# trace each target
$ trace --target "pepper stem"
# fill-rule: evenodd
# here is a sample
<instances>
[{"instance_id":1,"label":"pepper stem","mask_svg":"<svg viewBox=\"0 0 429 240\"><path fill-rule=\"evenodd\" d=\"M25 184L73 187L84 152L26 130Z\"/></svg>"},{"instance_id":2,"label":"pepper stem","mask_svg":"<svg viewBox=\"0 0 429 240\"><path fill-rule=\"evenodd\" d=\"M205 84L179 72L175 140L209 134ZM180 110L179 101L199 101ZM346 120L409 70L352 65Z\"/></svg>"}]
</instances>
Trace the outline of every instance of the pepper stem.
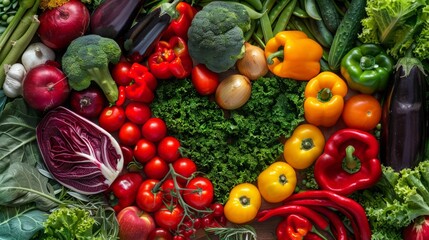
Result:
<instances>
[{"instance_id":1,"label":"pepper stem","mask_svg":"<svg viewBox=\"0 0 429 240\"><path fill-rule=\"evenodd\" d=\"M312 138L305 138L307 139L303 139L301 143L301 149L305 150L309 150L313 148L314 147L314 143Z\"/></svg>"},{"instance_id":2,"label":"pepper stem","mask_svg":"<svg viewBox=\"0 0 429 240\"><path fill-rule=\"evenodd\" d=\"M331 89L327 88L324 88L318 92L318 96L317 97L320 101L324 102L328 102L332 97L332 93Z\"/></svg>"},{"instance_id":3,"label":"pepper stem","mask_svg":"<svg viewBox=\"0 0 429 240\"><path fill-rule=\"evenodd\" d=\"M279 182L283 185L284 185L288 183L288 181L287 177L283 174L282 173L279 177Z\"/></svg>"},{"instance_id":4,"label":"pepper stem","mask_svg":"<svg viewBox=\"0 0 429 240\"><path fill-rule=\"evenodd\" d=\"M275 52L274 52L269 55L267 59L267 63L270 65L274 63L274 60L273 59L277 57L280 58L282 58L283 60L284 56L284 50L280 50Z\"/></svg>"},{"instance_id":5,"label":"pepper stem","mask_svg":"<svg viewBox=\"0 0 429 240\"><path fill-rule=\"evenodd\" d=\"M355 173L359 171L361 167L361 163L360 159L353 155L355 148L351 145L350 145L345 148L346 155L342 162L342 167L344 171L351 174Z\"/></svg>"},{"instance_id":6,"label":"pepper stem","mask_svg":"<svg viewBox=\"0 0 429 240\"><path fill-rule=\"evenodd\" d=\"M241 205L246 206L250 205L250 198L249 198L246 196L241 196L239 199L239 200L241 204Z\"/></svg>"},{"instance_id":7,"label":"pepper stem","mask_svg":"<svg viewBox=\"0 0 429 240\"><path fill-rule=\"evenodd\" d=\"M363 70L369 70L374 69L378 67L376 63L375 62L375 58L371 56L362 56L360 60L360 66L362 69Z\"/></svg>"}]
</instances>

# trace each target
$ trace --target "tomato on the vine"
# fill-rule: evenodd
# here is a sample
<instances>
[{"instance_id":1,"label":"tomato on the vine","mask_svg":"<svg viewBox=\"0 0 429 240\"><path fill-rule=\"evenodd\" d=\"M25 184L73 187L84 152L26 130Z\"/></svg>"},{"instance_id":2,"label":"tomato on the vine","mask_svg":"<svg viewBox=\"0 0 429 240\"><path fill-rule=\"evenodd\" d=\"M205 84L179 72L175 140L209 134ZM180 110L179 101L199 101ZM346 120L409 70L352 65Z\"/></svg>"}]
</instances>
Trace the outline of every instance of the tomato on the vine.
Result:
<instances>
[{"instance_id":1,"label":"tomato on the vine","mask_svg":"<svg viewBox=\"0 0 429 240\"><path fill-rule=\"evenodd\" d=\"M113 132L119 130L121 126L125 123L126 119L124 108L114 105L112 106L105 107L98 118L99 126L109 132Z\"/></svg>"},{"instance_id":2,"label":"tomato on the vine","mask_svg":"<svg viewBox=\"0 0 429 240\"><path fill-rule=\"evenodd\" d=\"M155 157L157 152L157 148L155 144L152 142L144 138L142 138L135 144L134 151L134 156L136 160L142 163L148 162L150 160Z\"/></svg>"},{"instance_id":3,"label":"tomato on the vine","mask_svg":"<svg viewBox=\"0 0 429 240\"><path fill-rule=\"evenodd\" d=\"M216 73L210 70L203 64L199 64L195 66L194 66L191 73L191 80L194 87L199 94L204 95L209 95L215 93L217 87L219 83L219 75Z\"/></svg>"},{"instance_id":4,"label":"tomato on the vine","mask_svg":"<svg viewBox=\"0 0 429 240\"><path fill-rule=\"evenodd\" d=\"M141 138L141 132L139 126L132 122L126 122L120 127L118 136L119 140L120 143L128 146L132 146L136 144Z\"/></svg>"},{"instance_id":5,"label":"tomato on the vine","mask_svg":"<svg viewBox=\"0 0 429 240\"><path fill-rule=\"evenodd\" d=\"M173 235L167 230L163 228L158 227L151 231L148 237L148 240L171 240L173 239Z\"/></svg>"},{"instance_id":6,"label":"tomato on the vine","mask_svg":"<svg viewBox=\"0 0 429 240\"><path fill-rule=\"evenodd\" d=\"M157 211L162 207L163 201L163 194L160 188L158 189L154 189L157 184L160 180L152 179L145 179L141 184L137 193L136 199L136 203L138 207L147 212L153 212Z\"/></svg>"},{"instance_id":7,"label":"tomato on the vine","mask_svg":"<svg viewBox=\"0 0 429 240\"><path fill-rule=\"evenodd\" d=\"M186 183L192 176L192 175L196 173L197 169L197 167L194 161L188 158L180 158L173 162L173 168L176 173L181 176L177 176L177 181L183 184L187 184Z\"/></svg>"},{"instance_id":8,"label":"tomato on the vine","mask_svg":"<svg viewBox=\"0 0 429 240\"><path fill-rule=\"evenodd\" d=\"M167 162L170 163L176 161L180 156L180 150L179 152L180 145L180 141L176 138L172 136L166 136L159 142L157 147L158 155L162 158Z\"/></svg>"},{"instance_id":9,"label":"tomato on the vine","mask_svg":"<svg viewBox=\"0 0 429 240\"><path fill-rule=\"evenodd\" d=\"M154 157L144 164L143 171L145 174L147 178L157 179L160 180L165 177L169 170L169 166L168 165L164 160L157 156Z\"/></svg>"},{"instance_id":10,"label":"tomato on the vine","mask_svg":"<svg viewBox=\"0 0 429 240\"><path fill-rule=\"evenodd\" d=\"M210 204L210 209L214 212L210 213L214 216L212 217L219 217L224 216L224 207L221 203L217 202Z\"/></svg>"},{"instance_id":11,"label":"tomato on the vine","mask_svg":"<svg viewBox=\"0 0 429 240\"><path fill-rule=\"evenodd\" d=\"M143 137L153 142L158 142L164 138L167 134L167 126L165 122L165 121L160 118L159 118L154 117L150 118L143 124L142 129L142 133Z\"/></svg>"},{"instance_id":12,"label":"tomato on the vine","mask_svg":"<svg viewBox=\"0 0 429 240\"><path fill-rule=\"evenodd\" d=\"M125 112L127 119L136 124L140 125L144 124L147 120L151 118L152 113L150 107L146 104L141 102L137 102L133 101L133 102L128 103L126 107L125 108Z\"/></svg>"},{"instance_id":13,"label":"tomato on the vine","mask_svg":"<svg viewBox=\"0 0 429 240\"><path fill-rule=\"evenodd\" d=\"M130 69L132 64L126 61L121 61L116 64L113 67L111 71L111 74L113 79L116 83L116 84L124 86L129 85L133 79L127 75Z\"/></svg>"},{"instance_id":14,"label":"tomato on the vine","mask_svg":"<svg viewBox=\"0 0 429 240\"><path fill-rule=\"evenodd\" d=\"M186 203L193 207L197 209L204 209L210 206L214 198L214 188L212 183L207 177L197 176L189 181L183 193L183 197Z\"/></svg>"},{"instance_id":15,"label":"tomato on the vine","mask_svg":"<svg viewBox=\"0 0 429 240\"><path fill-rule=\"evenodd\" d=\"M169 178L164 181L161 186L163 193L165 199L169 201L173 199L173 197L178 197L173 194L177 193L177 188L183 188L183 187L179 182L177 187L176 185L175 187L174 180L171 178ZM183 190L179 189L179 194L182 194Z\"/></svg>"},{"instance_id":16,"label":"tomato on the vine","mask_svg":"<svg viewBox=\"0 0 429 240\"><path fill-rule=\"evenodd\" d=\"M374 129L380 121L381 117L382 108L380 103L374 96L365 94L358 94L351 97L345 102L342 115L342 118L346 126L351 128L355 128L360 130L367 131Z\"/></svg>"},{"instance_id":17,"label":"tomato on the vine","mask_svg":"<svg viewBox=\"0 0 429 240\"><path fill-rule=\"evenodd\" d=\"M183 208L179 205L174 204L172 205L166 205L162 206L159 210L154 213L154 218L157 225L163 228L171 230L175 230L178 226L184 216L184 212Z\"/></svg>"}]
</instances>

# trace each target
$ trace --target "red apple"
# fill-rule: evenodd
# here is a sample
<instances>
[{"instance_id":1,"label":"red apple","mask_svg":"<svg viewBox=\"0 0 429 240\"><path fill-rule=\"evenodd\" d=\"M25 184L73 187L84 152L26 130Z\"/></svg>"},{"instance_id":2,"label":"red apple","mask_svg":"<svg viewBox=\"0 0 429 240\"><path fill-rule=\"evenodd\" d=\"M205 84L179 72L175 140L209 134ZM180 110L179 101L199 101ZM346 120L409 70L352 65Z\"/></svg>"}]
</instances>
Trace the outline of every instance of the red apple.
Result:
<instances>
[{"instance_id":1,"label":"red apple","mask_svg":"<svg viewBox=\"0 0 429 240\"><path fill-rule=\"evenodd\" d=\"M150 214L143 211L135 206L130 206L123 209L118 213L117 218L119 225L119 238L122 240L144 240L148 239L149 234L154 230L156 226L155 222L153 218Z\"/></svg>"}]
</instances>

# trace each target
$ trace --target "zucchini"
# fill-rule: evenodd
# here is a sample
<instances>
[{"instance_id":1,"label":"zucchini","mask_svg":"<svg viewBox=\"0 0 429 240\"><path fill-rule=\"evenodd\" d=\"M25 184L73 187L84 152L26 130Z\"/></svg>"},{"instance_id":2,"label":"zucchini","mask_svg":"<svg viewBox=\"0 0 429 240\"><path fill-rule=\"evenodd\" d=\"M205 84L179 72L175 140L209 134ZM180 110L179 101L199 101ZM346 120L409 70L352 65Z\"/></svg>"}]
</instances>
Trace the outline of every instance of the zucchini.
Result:
<instances>
[{"instance_id":1,"label":"zucchini","mask_svg":"<svg viewBox=\"0 0 429 240\"><path fill-rule=\"evenodd\" d=\"M340 23L336 32L329 52L328 63L331 70L336 71L340 69L340 64L342 59L347 52L354 46L357 39L358 33L361 28L361 20L366 16L365 8L366 4L366 0L352 0L349 7Z\"/></svg>"},{"instance_id":2,"label":"zucchini","mask_svg":"<svg viewBox=\"0 0 429 240\"><path fill-rule=\"evenodd\" d=\"M318 0L317 2L319 9L320 14L323 21L326 27L333 33L335 33L341 21L341 17L338 11L337 12L337 7L334 1L335 0Z\"/></svg>"}]
</instances>

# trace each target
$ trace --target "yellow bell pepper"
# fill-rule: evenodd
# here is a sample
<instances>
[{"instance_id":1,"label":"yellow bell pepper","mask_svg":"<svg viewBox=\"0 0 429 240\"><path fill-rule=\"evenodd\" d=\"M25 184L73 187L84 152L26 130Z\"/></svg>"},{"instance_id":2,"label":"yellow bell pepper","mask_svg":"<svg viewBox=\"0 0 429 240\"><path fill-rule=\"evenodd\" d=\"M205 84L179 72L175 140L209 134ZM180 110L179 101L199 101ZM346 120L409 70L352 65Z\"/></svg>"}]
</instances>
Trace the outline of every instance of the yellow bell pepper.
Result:
<instances>
[{"instance_id":1,"label":"yellow bell pepper","mask_svg":"<svg viewBox=\"0 0 429 240\"><path fill-rule=\"evenodd\" d=\"M292 166L287 163L282 161L278 161L270 165L270 166L260 173L257 179L257 183L259 191L264 200L271 203L278 203L284 200L288 197L294 192L296 185L297 180L296 177L296 173Z\"/></svg>"},{"instance_id":2,"label":"yellow bell pepper","mask_svg":"<svg viewBox=\"0 0 429 240\"><path fill-rule=\"evenodd\" d=\"M295 30L290 30L286 31L282 31L277 34L267 42L264 52L267 59L269 70L274 74L280 77L308 81L320 72L320 60L323 54L323 50L319 43L309 38L304 32ZM278 49L283 48L282 51Z\"/></svg>"},{"instance_id":3,"label":"yellow bell pepper","mask_svg":"<svg viewBox=\"0 0 429 240\"><path fill-rule=\"evenodd\" d=\"M235 186L230 192L228 200L224 206L224 213L226 218L231 222L237 224L243 224L252 221L256 216L260 208L262 200L258 188L254 185L250 183L242 183Z\"/></svg>"},{"instance_id":4,"label":"yellow bell pepper","mask_svg":"<svg viewBox=\"0 0 429 240\"><path fill-rule=\"evenodd\" d=\"M290 138L287 139L284 145L284 150L283 155L286 162L296 169L303 169L307 168L312 165L317 158L321 155L324 149L325 142L325 138L323 132L317 127L311 124L301 124L294 130Z\"/></svg>"},{"instance_id":5,"label":"yellow bell pepper","mask_svg":"<svg viewBox=\"0 0 429 240\"><path fill-rule=\"evenodd\" d=\"M342 113L344 105L344 97L346 96L348 89L347 85L344 80L334 73L332 72L326 71L319 74L308 82L305 88L304 97L305 95L304 108L304 116L307 122L317 126L330 127L336 124Z\"/></svg>"}]
</instances>

